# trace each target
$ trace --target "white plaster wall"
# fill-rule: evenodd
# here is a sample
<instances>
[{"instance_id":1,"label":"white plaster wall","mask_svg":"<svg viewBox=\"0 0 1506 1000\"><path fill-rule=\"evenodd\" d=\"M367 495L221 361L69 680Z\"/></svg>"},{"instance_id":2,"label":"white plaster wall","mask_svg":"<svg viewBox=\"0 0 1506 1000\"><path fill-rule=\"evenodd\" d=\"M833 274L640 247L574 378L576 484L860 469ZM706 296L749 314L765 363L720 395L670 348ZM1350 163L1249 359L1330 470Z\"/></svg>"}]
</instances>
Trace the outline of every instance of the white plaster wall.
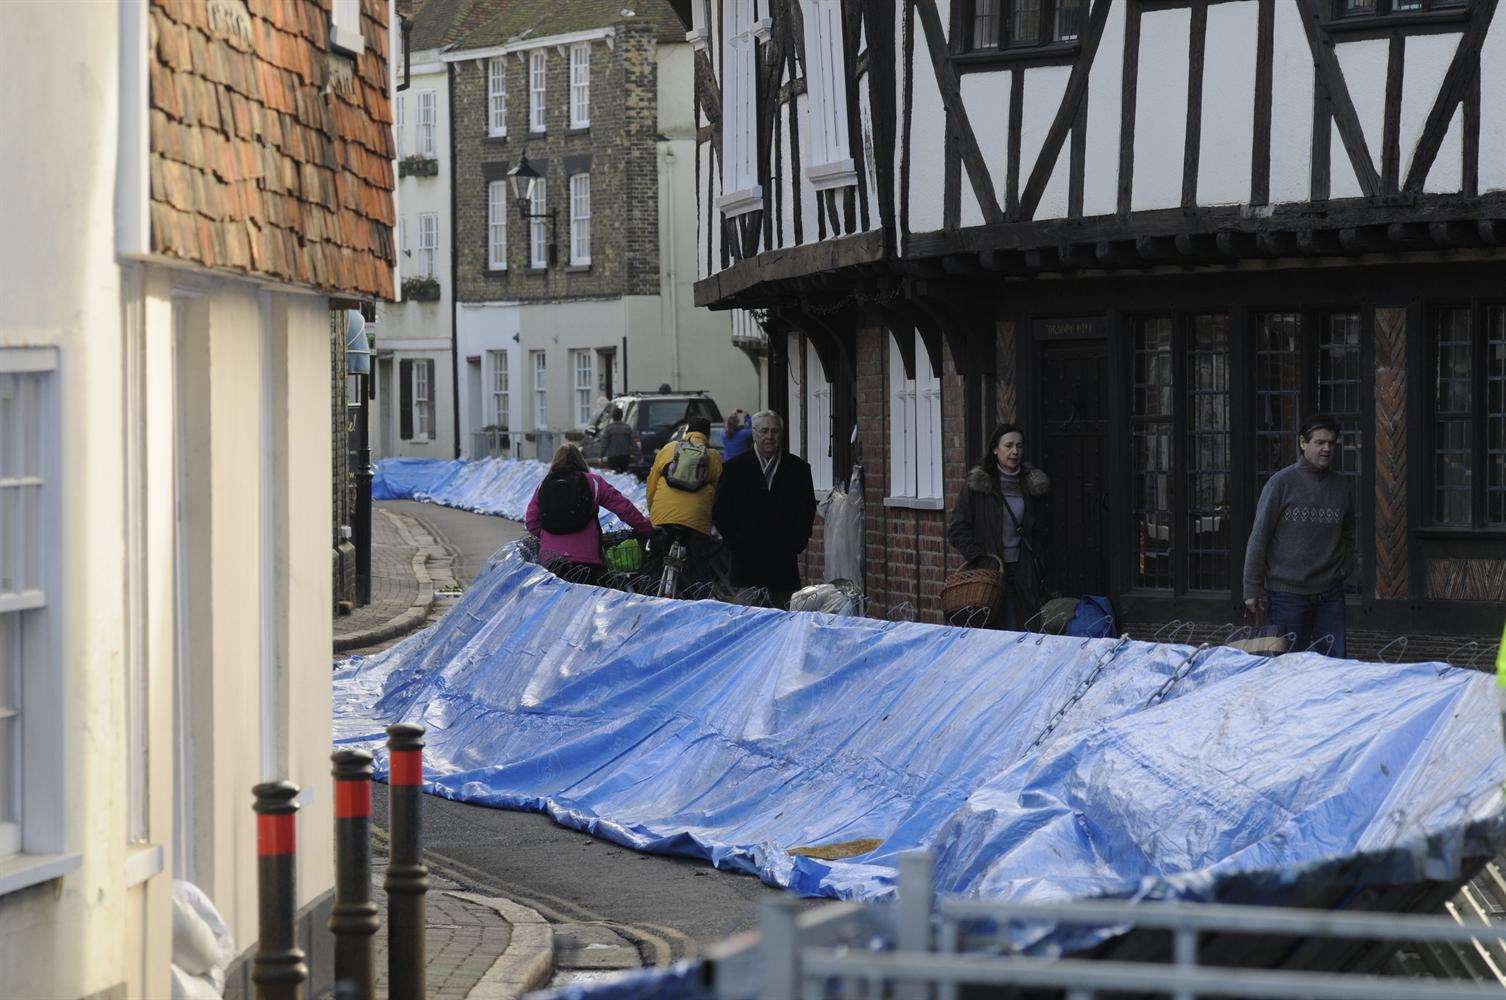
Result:
<instances>
[{"instance_id":1,"label":"white plaster wall","mask_svg":"<svg viewBox=\"0 0 1506 1000\"><path fill-rule=\"evenodd\" d=\"M1190 12L1186 9L1146 12L1142 17L1137 86L1137 98L1132 185L1132 208L1136 211L1180 206L1184 155L1188 68L1188 46Z\"/></svg>"},{"instance_id":2,"label":"white plaster wall","mask_svg":"<svg viewBox=\"0 0 1506 1000\"><path fill-rule=\"evenodd\" d=\"M1272 203L1307 200L1311 192L1312 113L1314 97L1314 68L1297 5L1291 2L1278 2L1275 6L1273 41L1272 133L1271 142L1270 199Z\"/></svg>"},{"instance_id":3,"label":"white plaster wall","mask_svg":"<svg viewBox=\"0 0 1506 1000\"><path fill-rule=\"evenodd\" d=\"M1241 204L1249 201L1255 84L1258 4L1217 4L1208 7L1203 80L1197 198L1200 205Z\"/></svg>"},{"instance_id":4,"label":"white plaster wall","mask_svg":"<svg viewBox=\"0 0 1506 1000\"><path fill-rule=\"evenodd\" d=\"M515 429L524 428L521 398L523 372L522 357L518 341L520 313L516 305L500 303L461 303L457 318L457 335L460 357L483 356L490 350L503 350L509 352L509 427ZM463 448L469 448L471 432L480 429L469 425L469 415L472 411L468 381L463 376L457 388L462 422L461 440ZM484 399L481 411L485 421L490 422L489 409ZM483 361L483 393L490 391Z\"/></svg>"},{"instance_id":5,"label":"white plaster wall","mask_svg":"<svg viewBox=\"0 0 1506 1000\"><path fill-rule=\"evenodd\" d=\"M1119 144L1122 107L1122 78L1126 3L1111 5L1089 77L1083 200L1083 215L1090 216L1113 213L1117 206Z\"/></svg>"},{"instance_id":6,"label":"white plaster wall","mask_svg":"<svg viewBox=\"0 0 1506 1000\"><path fill-rule=\"evenodd\" d=\"M1 346L53 346L59 351L61 503L60 582L52 599L61 620L57 663L64 672L67 730L63 746L68 785L55 791L66 805L67 849L83 854L82 866L56 883L0 896L0 967L8 996L83 996L127 981L138 994L165 982L158 974L143 981L142 960L161 961L167 942L151 928L135 937L141 951L128 951L126 921L161 919L124 887L127 776L119 751L123 741L122 498L126 495L119 456L122 372L120 276L113 257L113 213L119 84L117 41L120 7L61 2L48 4L0 4L0 83L16 98L0 108L0 225L14 237L0 245Z\"/></svg>"},{"instance_id":7,"label":"white plaster wall","mask_svg":"<svg viewBox=\"0 0 1506 1000\"><path fill-rule=\"evenodd\" d=\"M1456 108L1433 163L1425 180L1424 190L1431 193L1453 193L1461 191L1463 186L1463 108ZM1404 169L1400 177L1404 182L1406 174Z\"/></svg>"},{"instance_id":8,"label":"white plaster wall","mask_svg":"<svg viewBox=\"0 0 1506 1000\"><path fill-rule=\"evenodd\" d=\"M1003 205L1006 190L1010 104L1011 78L1008 72L969 73L962 76L960 85L963 103L975 134L998 200ZM960 208L961 224L965 226L983 224L984 217L965 168L962 172Z\"/></svg>"},{"instance_id":9,"label":"white plaster wall","mask_svg":"<svg viewBox=\"0 0 1506 1000\"><path fill-rule=\"evenodd\" d=\"M904 202L904 189L901 185L902 172L906 154L905 132L902 125L906 112L906 77L903 42L907 22L913 23L913 13L906 4L895 4L893 33L894 45L894 93L893 120L895 124L893 149L888 152L892 157L893 204L896 212L896 228L899 222L898 215Z\"/></svg>"},{"instance_id":10,"label":"white plaster wall","mask_svg":"<svg viewBox=\"0 0 1506 1000\"><path fill-rule=\"evenodd\" d=\"M454 455L455 435L452 347L448 338L441 342L431 339L392 340L387 334L385 322L392 303L384 308L380 306L376 337L376 349L392 357L394 398L388 408L374 400L369 413L371 423L369 437L373 458L398 456L450 458ZM430 388L434 402L435 438L417 437L404 441L400 436L400 362L408 359L427 360L434 362L434 381ZM380 425L385 413L391 425L384 430ZM383 441L391 441L391 452L383 449ZM446 329L449 315L446 311Z\"/></svg>"},{"instance_id":11,"label":"white plaster wall","mask_svg":"<svg viewBox=\"0 0 1506 1000\"><path fill-rule=\"evenodd\" d=\"M1379 173L1383 148L1386 81L1389 43L1381 38L1337 44L1335 50L1375 169ZM1331 134L1331 194L1332 198L1357 197L1362 193L1348 153L1335 122Z\"/></svg>"},{"instance_id":12,"label":"white plaster wall","mask_svg":"<svg viewBox=\"0 0 1506 1000\"><path fill-rule=\"evenodd\" d=\"M918 15L912 15L915 38L913 105L911 113L911 131L909 177L909 228L911 232L927 232L942 228L943 212L945 125L946 118L935 75ZM943 24L948 23L943 12Z\"/></svg>"},{"instance_id":13,"label":"white plaster wall","mask_svg":"<svg viewBox=\"0 0 1506 1000\"><path fill-rule=\"evenodd\" d=\"M435 153L440 165L438 177L402 177L398 183L398 217L406 222L406 244L399 244L399 280L419 276L419 215L433 213L439 217L436 275L440 285L440 298L433 302L410 301L378 304L377 349L396 351L400 357L426 357L435 361L436 439L400 440L395 423L386 439L377 426L382 408L371 407L373 457L389 457L380 447L384 439L392 441L392 455L427 457L451 457L454 447L454 425L451 407L451 341L452 304L455 280L450 253L452 240L450 145L451 118L446 67L439 61L437 49L412 52L411 86L399 96L406 101L404 131L400 144L404 156L417 151L418 93L433 90L436 102ZM398 418L396 405L389 412L394 421ZM401 224L394 238L401 239Z\"/></svg>"},{"instance_id":14,"label":"white plaster wall","mask_svg":"<svg viewBox=\"0 0 1506 1000\"><path fill-rule=\"evenodd\" d=\"M786 109L781 109L782 113L776 115L775 126L779 133L780 147L778 209L782 232L775 233L783 247L793 246L796 242L794 232L795 199L798 195L798 181L793 175L793 162L790 142L791 134ZM813 221L802 214L802 227L812 225Z\"/></svg>"},{"instance_id":15,"label":"white plaster wall","mask_svg":"<svg viewBox=\"0 0 1506 1000\"><path fill-rule=\"evenodd\" d=\"M1029 68L1023 75L1023 98L1019 184L1022 197L1064 94L1071 70L1069 66ZM1070 172L1070 137L1062 143L1052 172L1035 215L1038 219L1067 216Z\"/></svg>"},{"instance_id":16,"label":"white plaster wall","mask_svg":"<svg viewBox=\"0 0 1506 1000\"><path fill-rule=\"evenodd\" d=\"M1481 192L1506 189L1506 102L1498 96L1506 92L1506 12L1498 9L1483 44L1481 54L1482 92L1479 155L1479 188Z\"/></svg>"},{"instance_id":17,"label":"white plaster wall","mask_svg":"<svg viewBox=\"0 0 1506 1000\"><path fill-rule=\"evenodd\" d=\"M871 90L872 72L861 77L858 85L859 105L858 110L859 133L865 170L864 183L866 187L869 210L869 230L883 228L879 208L877 171L878 159L872 115L872 95Z\"/></svg>"},{"instance_id":18,"label":"white plaster wall","mask_svg":"<svg viewBox=\"0 0 1506 1000\"><path fill-rule=\"evenodd\" d=\"M702 278L709 276L707 264L711 233L707 230L706 207L712 195L711 167L712 145L708 142L699 142L697 146L698 161L697 168L697 188L698 194L697 221L697 247L696 256L698 276Z\"/></svg>"},{"instance_id":19,"label":"white plaster wall","mask_svg":"<svg viewBox=\"0 0 1506 1000\"><path fill-rule=\"evenodd\" d=\"M1416 146L1460 38L1457 33L1435 35L1414 35L1405 40L1404 67L1399 136L1400 144L1399 175L1402 180L1406 178L1414 159ZM1462 156L1462 145L1456 143L1451 151L1441 147L1433 171L1440 166L1447 155L1458 166Z\"/></svg>"},{"instance_id":20,"label":"white plaster wall","mask_svg":"<svg viewBox=\"0 0 1506 1000\"><path fill-rule=\"evenodd\" d=\"M810 99L807 93L795 96L793 101L798 132L802 169L798 176L790 175L790 182L796 195L800 199L802 222L802 243L813 243L817 241L821 230L817 221L818 205L817 192L811 183L804 177L804 166L809 165L812 146L810 135ZM794 243L792 235L789 242Z\"/></svg>"}]
</instances>

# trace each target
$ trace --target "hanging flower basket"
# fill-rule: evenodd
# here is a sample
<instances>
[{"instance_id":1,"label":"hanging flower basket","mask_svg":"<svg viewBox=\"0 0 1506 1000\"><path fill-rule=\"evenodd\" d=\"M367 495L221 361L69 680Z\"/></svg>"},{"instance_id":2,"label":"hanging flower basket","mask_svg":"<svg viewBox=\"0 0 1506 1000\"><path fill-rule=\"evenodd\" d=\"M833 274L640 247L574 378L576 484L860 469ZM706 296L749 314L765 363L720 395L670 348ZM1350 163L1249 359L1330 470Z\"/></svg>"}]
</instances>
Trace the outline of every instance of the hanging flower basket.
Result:
<instances>
[{"instance_id":1,"label":"hanging flower basket","mask_svg":"<svg viewBox=\"0 0 1506 1000\"><path fill-rule=\"evenodd\" d=\"M440 285L436 278L430 277L404 279L401 287L403 300L408 301L437 301L440 296Z\"/></svg>"},{"instance_id":2,"label":"hanging flower basket","mask_svg":"<svg viewBox=\"0 0 1506 1000\"><path fill-rule=\"evenodd\" d=\"M438 176L439 166L437 158L414 154L399 161L398 170L399 177L415 176L419 177L428 176Z\"/></svg>"}]
</instances>

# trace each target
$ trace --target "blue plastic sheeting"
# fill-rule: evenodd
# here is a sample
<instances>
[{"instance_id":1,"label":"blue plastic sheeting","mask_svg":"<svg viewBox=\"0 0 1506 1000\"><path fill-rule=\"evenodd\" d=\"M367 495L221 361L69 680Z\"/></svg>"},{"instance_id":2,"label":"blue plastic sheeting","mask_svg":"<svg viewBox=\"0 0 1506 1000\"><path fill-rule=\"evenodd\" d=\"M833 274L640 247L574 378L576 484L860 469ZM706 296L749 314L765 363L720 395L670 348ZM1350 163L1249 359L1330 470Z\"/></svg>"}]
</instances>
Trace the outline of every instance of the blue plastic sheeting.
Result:
<instances>
[{"instance_id":1,"label":"blue plastic sheeting","mask_svg":"<svg viewBox=\"0 0 1506 1000\"><path fill-rule=\"evenodd\" d=\"M490 458L473 461L402 458L389 458L379 462L373 484L373 499L412 499L522 521L529 501L546 474L548 464L532 460ZM597 471L642 511L647 511L646 487L633 476ZM599 514L604 531L621 530L627 526L604 507Z\"/></svg>"},{"instance_id":2,"label":"blue plastic sheeting","mask_svg":"<svg viewBox=\"0 0 1506 1000\"><path fill-rule=\"evenodd\" d=\"M336 737L381 752L382 727L399 719L427 725L426 773L436 794L490 806L544 811L563 824L641 850L692 856L813 896L879 899L892 891L897 853L924 845L937 855L936 889L966 896L1018 899L1140 895L1289 903L1336 878L1355 887L1452 880L1499 850L1506 836L1501 789L1506 759L1489 676L1445 666L1372 664L1298 653L1268 660L1231 649L1030 635L651 598L568 584L506 550L443 621L377 657L342 664L335 680ZM846 860L822 861L790 850L868 839L879 846Z\"/></svg>"},{"instance_id":3,"label":"blue plastic sheeting","mask_svg":"<svg viewBox=\"0 0 1506 1000\"><path fill-rule=\"evenodd\" d=\"M400 457L383 459L376 463L372 486L372 499L377 500L394 500L413 499L416 492L426 489L446 476L457 466L463 463L457 460Z\"/></svg>"}]
</instances>

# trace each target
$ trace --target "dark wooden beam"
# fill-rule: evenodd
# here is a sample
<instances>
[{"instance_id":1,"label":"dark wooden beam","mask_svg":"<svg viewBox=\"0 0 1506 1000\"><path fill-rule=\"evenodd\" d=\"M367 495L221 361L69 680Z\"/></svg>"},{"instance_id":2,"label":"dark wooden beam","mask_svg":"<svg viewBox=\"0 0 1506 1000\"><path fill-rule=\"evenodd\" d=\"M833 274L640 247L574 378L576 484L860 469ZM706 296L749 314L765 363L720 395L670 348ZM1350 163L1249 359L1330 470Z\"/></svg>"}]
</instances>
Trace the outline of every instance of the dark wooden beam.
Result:
<instances>
[{"instance_id":1,"label":"dark wooden beam","mask_svg":"<svg viewBox=\"0 0 1506 1000\"><path fill-rule=\"evenodd\" d=\"M951 254L942 258L941 262L944 272L949 275L965 276L979 274L983 269L976 254Z\"/></svg>"},{"instance_id":2,"label":"dark wooden beam","mask_svg":"<svg viewBox=\"0 0 1506 1000\"><path fill-rule=\"evenodd\" d=\"M1223 256L1239 259L1254 257L1259 254L1258 242L1254 233L1229 230L1223 230L1216 234L1215 240L1219 253Z\"/></svg>"},{"instance_id":3,"label":"dark wooden beam","mask_svg":"<svg viewBox=\"0 0 1506 1000\"><path fill-rule=\"evenodd\" d=\"M1180 255L1176 245L1175 237L1169 236L1140 236L1135 239L1134 244L1136 252L1142 261L1150 263L1167 262L1177 260Z\"/></svg>"},{"instance_id":4,"label":"dark wooden beam","mask_svg":"<svg viewBox=\"0 0 1506 1000\"><path fill-rule=\"evenodd\" d=\"M985 250L980 252L979 257L980 263L985 271L1013 273L1023 272L1026 268L1024 254L1018 251Z\"/></svg>"},{"instance_id":5,"label":"dark wooden beam","mask_svg":"<svg viewBox=\"0 0 1506 1000\"><path fill-rule=\"evenodd\" d=\"M1495 219L1493 220L1480 220L1477 224L1477 231L1480 238L1487 245L1495 246L1506 245L1506 220Z\"/></svg>"},{"instance_id":6,"label":"dark wooden beam","mask_svg":"<svg viewBox=\"0 0 1506 1000\"><path fill-rule=\"evenodd\" d=\"M1216 257L1220 254L1214 234L1180 234L1175 237L1175 245L1180 255L1185 258L1200 259L1210 259Z\"/></svg>"},{"instance_id":7,"label":"dark wooden beam","mask_svg":"<svg viewBox=\"0 0 1506 1000\"><path fill-rule=\"evenodd\" d=\"M1339 241L1342 248L1351 253L1379 252L1390 249L1385 227L1379 226L1366 226L1362 227L1347 227L1339 230Z\"/></svg>"},{"instance_id":8,"label":"dark wooden beam","mask_svg":"<svg viewBox=\"0 0 1506 1000\"><path fill-rule=\"evenodd\" d=\"M1084 269L1096 267L1099 263L1095 250L1095 243L1078 243L1064 242L1057 245L1057 256L1062 266L1071 269Z\"/></svg>"},{"instance_id":9,"label":"dark wooden beam","mask_svg":"<svg viewBox=\"0 0 1506 1000\"><path fill-rule=\"evenodd\" d=\"M1433 244L1441 248L1470 248L1482 246L1483 242L1477 225L1467 222L1435 222L1428 224L1429 235Z\"/></svg>"},{"instance_id":10,"label":"dark wooden beam","mask_svg":"<svg viewBox=\"0 0 1506 1000\"><path fill-rule=\"evenodd\" d=\"M1386 240L1394 248L1404 250L1421 250L1432 249L1434 245L1429 225L1422 223L1393 223L1386 228Z\"/></svg>"},{"instance_id":11,"label":"dark wooden beam","mask_svg":"<svg viewBox=\"0 0 1506 1000\"><path fill-rule=\"evenodd\" d=\"M1257 234L1257 243L1261 252L1268 256L1283 257L1297 255L1300 251L1297 234L1289 231L1269 231Z\"/></svg>"},{"instance_id":12,"label":"dark wooden beam","mask_svg":"<svg viewBox=\"0 0 1506 1000\"><path fill-rule=\"evenodd\" d=\"M967 172L986 222L991 223L1003 221L1004 215L997 198L988 169L961 97L959 82L950 60L944 31L934 0L916 0L915 9L919 15L943 104L955 128L960 157Z\"/></svg>"},{"instance_id":13,"label":"dark wooden beam","mask_svg":"<svg viewBox=\"0 0 1506 1000\"><path fill-rule=\"evenodd\" d=\"M1483 40L1495 14L1497 0L1474 0L1471 6L1469 23L1461 36L1460 41L1423 128L1403 188L1411 193L1422 190L1454 114L1454 110L1464 99L1479 70L1478 56Z\"/></svg>"},{"instance_id":14,"label":"dark wooden beam","mask_svg":"<svg viewBox=\"0 0 1506 1000\"><path fill-rule=\"evenodd\" d=\"M1047 270L1060 270L1060 263L1056 247L1042 247L1033 249L1026 250L1024 256L1027 269L1034 271Z\"/></svg>"},{"instance_id":15,"label":"dark wooden beam","mask_svg":"<svg viewBox=\"0 0 1506 1000\"><path fill-rule=\"evenodd\" d=\"M1318 0L1294 0L1298 5L1317 75L1323 82L1333 117L1363 193L1367 197L1374 197L1381 192L1381 182L1365 139L1363 130L1334 50L1323 30Z\"/></svg>"},{"instance_id":16,"label":"dark wooden beam","mask_svg":"<svg viewBox=\"0 0 1506 1000\"><path fill-rule=\"evenodd\" d=\"M1331 230L1305 230L1298 233L1297 237L1299 247L1304 254L1311 255L1332 255L1342 252L1338 233Z\"/></svg>"},{"instance_id":17,"label":"dark wooden beam","mask_svg":"<svg viewBox=\"0 0 1506 1000\"><path fill-rule=\"evenodd\" d=\"M1143 262L1138 250L1137 241L1131 240L1099 240L1094 248L1096 258L1099 263L1108 266L1140 267Z\"/></svg>"},{"instance_id":18,"label":"dark wooden beam","mask_svg":"<svg viewBox=\"0 0 1506 1000\"><path fill-rule=\"evenodd\" d=\"M1078 114L1078 108L1086 93L1090 72L1111 4L1109 0L1095 0L1088 25L1082 37L1080 54L1073 64L1066 88L1020 199L1019 216L1025 219L1032 219L1059 158L1061 147ZM1019 94L1014 94L1011 101L1019 103Z\"/></svg>"}]
</instances>

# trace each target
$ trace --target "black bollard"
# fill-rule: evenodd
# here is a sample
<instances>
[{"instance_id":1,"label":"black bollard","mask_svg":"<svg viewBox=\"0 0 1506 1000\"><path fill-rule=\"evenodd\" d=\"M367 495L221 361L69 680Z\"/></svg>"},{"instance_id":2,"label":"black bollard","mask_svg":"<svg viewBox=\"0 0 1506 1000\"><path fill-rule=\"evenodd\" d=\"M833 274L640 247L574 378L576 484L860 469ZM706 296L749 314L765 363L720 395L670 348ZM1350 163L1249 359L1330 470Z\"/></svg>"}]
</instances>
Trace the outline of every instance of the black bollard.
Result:
<instances>
[{"instance_id":1,"label":"black bollard","mask_svg":"<svg viewBox=\"0 0 1506 1000\"><path fill-rule=\"evenodd\" d=\"M379 927L378 909L371 897L371 856L370 843L372 758L368 752L357 750L342 750L332 754L335 800L336 893L328 926L335 937L335 1000L374 1000L373 936Z\"/></svg>"},{"instance_id":2,"label":"black bollard","mask_svg":"<svg viewBox=\"0 0 1506 1000\"><path fill-rule=\"evenodd\" d=\"M304 954L296 944L296 817L298 788L288 781L257 784L253 789L257 818L259 938L251 975L260 1000L300 1000L308 973Z\"/></svg>"},{"instance_id":3,"label":"black bollard","mask_svg":"<svg viewBox=\"0 0 1506 1000\"><path fill-rule=\"evenodd\" d=\"M389 994L392 1000L423 1000L426 991L425 894L428 888L428 870L422 859L422 755L424 727L412 724L396 724L387 728L390 759L389 792L390 828L390 857L383 886L388 896Z\"/></svg>"}]
</instances>

